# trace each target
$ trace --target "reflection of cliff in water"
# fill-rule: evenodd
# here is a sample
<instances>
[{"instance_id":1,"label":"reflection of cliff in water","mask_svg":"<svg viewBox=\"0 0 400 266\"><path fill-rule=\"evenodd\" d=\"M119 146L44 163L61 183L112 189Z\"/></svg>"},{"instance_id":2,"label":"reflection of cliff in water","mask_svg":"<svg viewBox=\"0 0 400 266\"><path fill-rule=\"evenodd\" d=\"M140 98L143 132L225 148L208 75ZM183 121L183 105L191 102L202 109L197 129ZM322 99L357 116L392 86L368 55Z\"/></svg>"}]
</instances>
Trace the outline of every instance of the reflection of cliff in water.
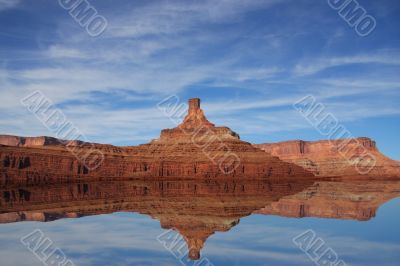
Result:
<instances>
[{"instance_id":1,"label":"reflection of cliff in water","mask_svg":"<svg viewBox=\"0 0 400 266\"><path fill-rule=\"evenodd\" d=\"M283 181L275 182L267 180L250 181L236 180L209 180L195 181L175 179L177 180L143 181L117 181L69 184L44 186L12 187L3 188L1 192L2 196L0 203L0 221L4 223L28 220L43 221L49 221L62 218L70 218L123 211L130 212L136 212L149 215L154 218L159 220L163 228L174 228L182 234L190 247L190 258L199 258L199 252L207 238L216 231L227 231L239 222L240 218L248 215L285 196L293 195L312 185L312 181L292 182Z\"/></svg>"},{"instance_id":2,"label":"reflection of cliff in water","mask_svg":"<svg viewBox=\"0 0 400 266\"><path fill-rule=\"evenodd\" d=\"M153 181L138 180L132 181L112 181L65 184L57 184L45 186L6 186L1 189L0 210L0 223L24 221L50 221L63 218L76 218L84 216L120 212L135 212L148 215L160 221L162 228L173 228L181 233L188 244L191 258L197 259L206 239L216 231L227 231L238 223L240 218L256 213L296 217L312 216L330 218L367 220L374 216L377 209L381 204L400 195L400 182L392 181L343 181L343 182L303 180L296 181L250 180L245 181L228 179L212 180L182 180L177 179Z\"/></svg>"},{"instance_id":3,"label":"reflection of cliff in water","mask_svg":"<svg viewBox=\"0 0 400 266\"><path fill-rule=\"evenodd\" d=\"M287 217L301 218L306 217L314 217L336 219L349 219L353 220L366 221L376 216L376 213L379 207L390 200L400 196L400 181L390 180L344 180L342 181L316 181L313 185L308 187L300 193L283 197L277 202L273 202L262 209L255 212L260 214L277 215Z\"/></svg>"}]
</instances>

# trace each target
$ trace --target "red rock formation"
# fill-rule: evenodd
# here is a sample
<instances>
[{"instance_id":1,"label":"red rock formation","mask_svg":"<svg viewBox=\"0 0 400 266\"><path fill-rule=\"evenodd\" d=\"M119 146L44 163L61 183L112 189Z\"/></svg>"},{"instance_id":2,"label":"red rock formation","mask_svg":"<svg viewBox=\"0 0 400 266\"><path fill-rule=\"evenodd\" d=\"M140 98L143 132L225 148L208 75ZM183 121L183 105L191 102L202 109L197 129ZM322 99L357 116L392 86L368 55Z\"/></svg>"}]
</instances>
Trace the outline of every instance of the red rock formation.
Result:
<instances>
[{"instance_id":1,"label":"red rock formation","mask_svg":"<svg viewBox=\"0 0 400 266\"><path fill-rule=\"evenodd\" d=\"M33 137L23 137L8 135L0 135L0 145L16 147L31 147L54 146L64 146L69 145L73 146L80 145L84 144L84 142L75 140L70 141L66 140L62 140L52 137L45 136Z\"/></svg>"},{"instance_id":2,"label":"red rock formation","mask_svg":"<svg viewBox=\"0 0 400 266\"><path fill-rule=\"evenodd\" d=\"M282 161L254 147L249 143L240 140L238 135L226 127L216 127L205 118L198 99L191 99L189 103L189 112L182 124L175 128L162 131L160 138L150 143L133 147L117 147L110 145L83 143L79 145L60 144L49 141L40 142L43 146L26 146L22 140L27 138L20 138L20 142L6 141L2 142L14 147L0 147L0 181L7 184L11 182L30 183L49 183L62 181L69 182L76 180L99 180L104 177L121 178L153 178L166 177L195 178L214 178L224 176L243 178L275 178L292 177L301 178L314 176L309 172L296 165ZM105 157L99 167L92 169L90 161L100 153ZM38 180L44 176L37 177L36 173L46 173L45 180Z\"/></svg>"},{"instance_id":3,"label":"red rock formation","mask_svg":"<svg viewBox=\"0 0 400 266\"><path fill-rule=\"evenodd\" d=\"M240 140L239 135L226 127L218 127L208 121L200 105L200 99L189 99L189 111L183 122L175 128L162 130L160 137L148 144L132 147L117 147L110 145L95 144L78 141L66 141L48 137L19 137L0 134L0 181L7 182L14 177L25 176L24 180L28 182L36 171L45 171L53 176L46 181L50 182L54 179L64 179L70 181L74 175L94 180L100 176L112 176L126 178L150 176L215 177L222 173L237 177L252 177L256 178L273 177L301 177L310 176L310 172L320 176L353 176L361 174L368 177L400 177L400 162L389 159L379 152L374 141L367 138L347 139L332 141L327 140L314 142L298 141L253 145L272 155L270 156L253 147L248 143ZM92 170L93 162L98 162L99 152L106 158L99 168ZM97 156L97 161L92 159Z\"/></svg>"},{"instance_id":4,"label":"red rock formation","mask_svg":"<svg viewBox=\"0 0 400 266\"><path fill-rule=\"evenodd\" d=\"M187 115L182 123L175 128L171 129L166 129L162 130L161 135L159 139L153 141L153 143L163 142L164 143L172 142L175 143L201 143L214 142L231 141L240 140L239 135L235 132L226 127L217 127L213 124L209 122L205 116L203 111L200 107L200 99L196 98L189 100L189 110Z\"/></svg>"},{"instance_id":5,"label":"red rock formation","mask_svg":"<svg viewBox=\"0 0 400 266\"><path fill-rule=\"evenodd\" d=\"M188 113L181 125L177 126L180 128L189 128L187 129L195 128L201 126L209 128L211 128L215 127L215 125L209 122L205 116L203 111L200 107L200 99L198 98L192 98L194 99L189 99L189 108Z\"/></svg>"},{"instance_id":6,"label":"red rock formation","mask_svg":"<svg viewBox=\"0 0 400 266\"><path fill-rule=\"evenodd\" d=\"M262 149L273 156L277 156L281 159L288 162L294 163L312 172L317 175L324 176L348 176L363 175L371 177L400 177L400 163L389 158L380 153L376 146L376 142L368 138L359 138L355 139L327 140L311 142L298 140L267 144L259 144L254 146Z\"/></svg>"}]
</instances>

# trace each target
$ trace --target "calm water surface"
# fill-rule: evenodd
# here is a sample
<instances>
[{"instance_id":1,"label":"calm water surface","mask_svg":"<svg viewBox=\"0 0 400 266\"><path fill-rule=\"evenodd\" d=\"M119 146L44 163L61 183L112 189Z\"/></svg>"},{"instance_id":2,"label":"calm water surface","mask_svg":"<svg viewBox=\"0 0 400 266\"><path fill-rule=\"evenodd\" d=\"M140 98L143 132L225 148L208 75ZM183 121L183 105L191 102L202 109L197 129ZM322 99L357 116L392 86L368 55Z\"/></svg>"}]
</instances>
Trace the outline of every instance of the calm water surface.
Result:
<instances>
[{"instance_id":1,"label":"calm water surface","mask_svg":"<svg viewBox=\"0 0 400 266\"><path fill-rule=\"evenodd\" d=\"M75 265L267 265L340 265L399 265L400 257L400 182L394 181L245 181L230 180L208 181L128 181L30 186L8 186L1 188L0 215L0 265L52 265L50 260L42 262L56 247L65 254L65 262L71 262ZM47 238L52 241L48 249L39 243ZM31 252L28 247L37 244L38 250ZM187 257L195 258L200 251L202 256L196 261ZM187 243L191 250L189 255Z\"/></svg>"}]
</instances>

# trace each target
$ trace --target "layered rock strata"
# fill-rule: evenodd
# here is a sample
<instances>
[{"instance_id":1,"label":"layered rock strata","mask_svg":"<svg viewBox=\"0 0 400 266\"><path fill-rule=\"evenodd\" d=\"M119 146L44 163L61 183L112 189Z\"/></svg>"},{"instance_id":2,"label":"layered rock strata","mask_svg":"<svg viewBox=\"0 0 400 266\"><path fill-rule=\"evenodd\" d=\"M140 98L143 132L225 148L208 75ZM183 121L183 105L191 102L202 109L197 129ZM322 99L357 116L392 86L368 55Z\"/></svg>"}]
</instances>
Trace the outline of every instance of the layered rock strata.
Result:
<instances>
[{"instance_id":1,"label":"layered rock strata","mask_svg":"<svg viewBox=\"0 0 400 266\"><path fill-rule=\"evenodd\" d=\"M147 178L154 177L159 178L176 176L182 178L215 178L221 176L226 176L242 178L295 178L312 177L312 173L294 164L285 162L254 147L249 143L240 140L239 135L226 127L217 127L208 121L200 107L200 99L190 99L189 104L189 111L183 122L177 128L162 130L160 138L147 144L130 147L119 147L108 145L85 143L71 143L63 144L64 142L45 137L34 139L5 136L0 142L8 146L0 146L0 181L6 185L10 182L43 183L58 182L62 180L69 182L76 180L98 180L103 177L114 178ZM45 177L36 175L37 172L46 173ZM91 167L94 160L96 167Z\"/></svg>"},{"instance_id":2,"label":"layered rock strata","mask_svg":"<svg viewBox=\"0 0 400 266\"><path fill-rule=\"evenodd\" d=\"M45 136L33 137L22 137L10 135L0 135L0 145L4 146L21 147L32 147L55 146L76 146L85 144L86 143L81 141L75 140L62 140L52 137Z\"/></svg>"},{"instance_id":3,"label":"layered rock strata","mask_svg":"<svg viewBox=\"0 0 400 266\"><path fill-rule=\"evenodd\" d=\"M312 142L299 140L275 143L255 144L254 146L259 148L274 156L276 156L285 161L296 164L320 176L358 176L381 177L400 177L400 162L392 160L381 153L376 146L375 141L364 137L364 138L316 141Z\"/></svg>"}]
</instances>

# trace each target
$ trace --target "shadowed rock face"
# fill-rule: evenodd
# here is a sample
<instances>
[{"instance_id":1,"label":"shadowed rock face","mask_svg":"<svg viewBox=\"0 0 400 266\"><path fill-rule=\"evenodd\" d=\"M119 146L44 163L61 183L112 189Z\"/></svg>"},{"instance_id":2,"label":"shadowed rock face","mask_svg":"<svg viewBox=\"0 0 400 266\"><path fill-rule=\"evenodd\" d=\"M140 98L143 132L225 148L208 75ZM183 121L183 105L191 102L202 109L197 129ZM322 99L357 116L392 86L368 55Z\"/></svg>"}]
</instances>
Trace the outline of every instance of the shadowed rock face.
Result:
<instances>
[{"instance_id":1,"label":"shadowed rock face","mask_svg":"<svg viewBox=\"0 0 400 266\"><path fill-rule=\"evenodd\" d=\"M66 218L77 218L90 215L106 214L116 212L134 212L148 215L160 221L161 228L173 229L181 234L187 243L190 258L198 259L207 239L216 232L226 232L240 223L240 218L254 214L275 215L298 218L305 217L315 217L341 219L368 220L375 216L379 206L391 199L400 196L400 181L359 181L351 180L343 181L305 180L291 181L277 180L235 180L231 179L207 180L190 180L172 179L170 180L145 180L90 182L67 184L56 184L45 186L5 186L0 189L0 223L9 223L23 221L35 221L46 222Z\"/></svg>"},{"instance_id":2,"label":"shadowed rock face","mask_svg":"<svg viewBox=\"0 0 400 266\"><path fill-rule=\"evenodd\" d=\"M274 156L276 156L285 161L296 164L320 176L347 176L362 175L374 177L400 177L400 163L385 156L377 149L375 141L364 137L364 138L334 140L326 140L311 142L299 140L276 143L256 144L254 146L259 148Z\"/></svg>"}]
</instances>

